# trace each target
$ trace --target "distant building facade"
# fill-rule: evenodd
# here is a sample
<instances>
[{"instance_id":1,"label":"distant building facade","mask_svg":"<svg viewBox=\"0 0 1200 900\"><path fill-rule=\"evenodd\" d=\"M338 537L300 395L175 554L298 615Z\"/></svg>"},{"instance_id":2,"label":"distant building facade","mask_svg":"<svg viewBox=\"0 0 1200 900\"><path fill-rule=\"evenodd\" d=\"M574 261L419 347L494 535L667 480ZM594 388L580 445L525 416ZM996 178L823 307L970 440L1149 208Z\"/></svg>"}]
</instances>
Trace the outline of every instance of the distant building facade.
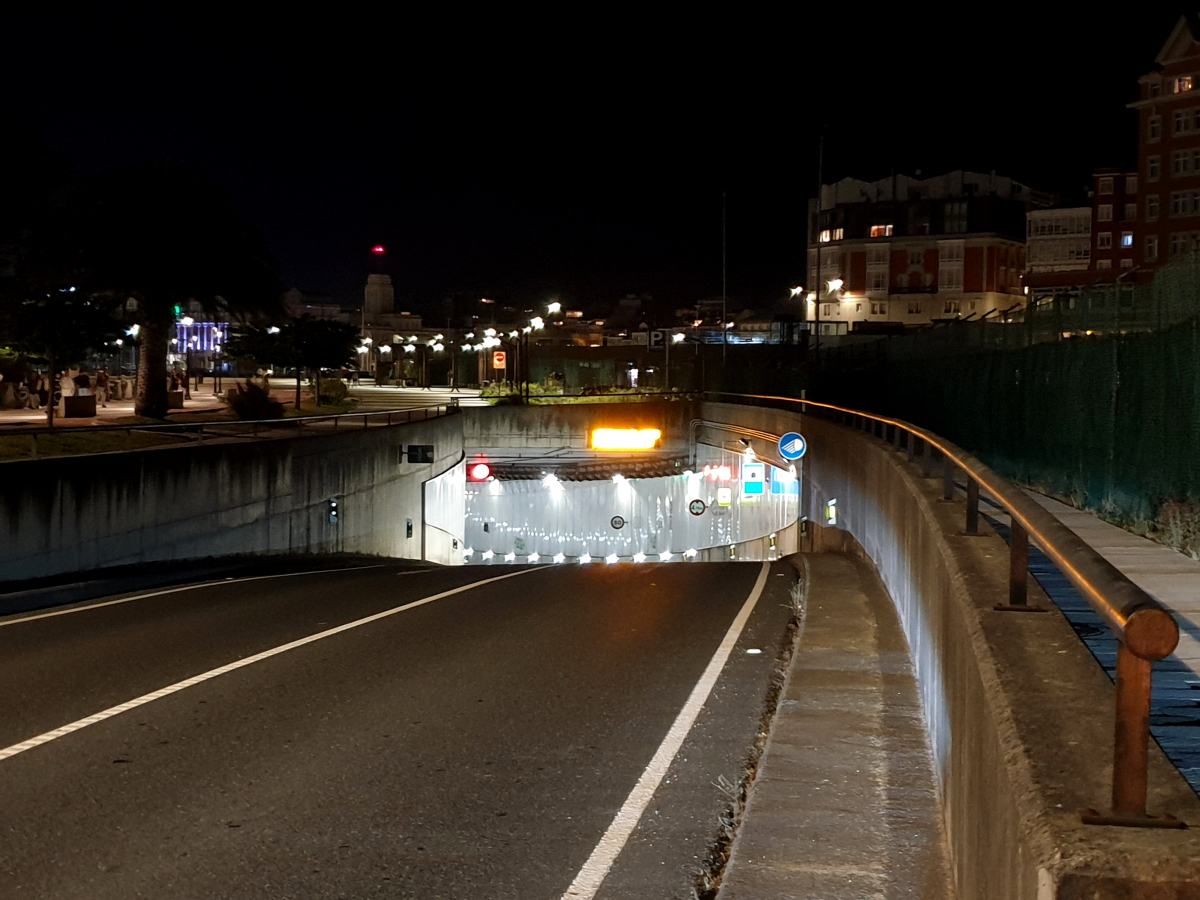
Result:
<instances>
[{"instance_id":1,"label":"distant building facade","mask_svg":"<svg viewBox=\"0 0 1200 900\"><path fill-rule=\"evenodd\" d=\"M822 187L819 207L812 201L809 219L807 318L825 335L892 326L915 326L948 319L981 318L1007 314L1023 305L1021 278L1025 268L1026 212L1032 207L1049 205L1052 199L1004 176L958 171L927 179L898 175L871 183L850 178Z\"/></svg>"},{"instance_id":2,"label":"distant building facade","mask_svg":"<svg viewBox=\"0 0 1200 900\"><path fill-rule=\"evenodd\" d=\"M1130 106L1138 111L1139 130L1137 179L1144 189L1134 234L1133 258L1137 267L1155 269L1179 254L1200 246L1200 17L1194 12L1180 18L1156 59L1157 69L1139 78L1140 99Z\"/></svg>"}]
</instances>

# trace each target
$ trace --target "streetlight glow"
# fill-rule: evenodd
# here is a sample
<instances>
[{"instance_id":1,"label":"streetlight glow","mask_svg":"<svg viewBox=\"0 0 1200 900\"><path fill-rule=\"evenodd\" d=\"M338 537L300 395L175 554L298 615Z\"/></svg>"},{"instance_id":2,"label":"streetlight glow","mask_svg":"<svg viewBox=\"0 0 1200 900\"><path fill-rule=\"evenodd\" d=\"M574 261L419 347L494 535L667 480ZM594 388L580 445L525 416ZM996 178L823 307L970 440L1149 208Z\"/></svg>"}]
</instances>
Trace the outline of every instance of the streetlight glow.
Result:
<instances>
[{"instance_id":1,"label":"streetlight glow","mask_svg":"<svg viewBox=\"0 0 1200 900\"><path fill-rule=\"evenodd\" d=\"M553 301L547 304L547 310L549 314L556 314L560 312L562 308L562 304L558 301Z\"/></svg>"}]
</instances>

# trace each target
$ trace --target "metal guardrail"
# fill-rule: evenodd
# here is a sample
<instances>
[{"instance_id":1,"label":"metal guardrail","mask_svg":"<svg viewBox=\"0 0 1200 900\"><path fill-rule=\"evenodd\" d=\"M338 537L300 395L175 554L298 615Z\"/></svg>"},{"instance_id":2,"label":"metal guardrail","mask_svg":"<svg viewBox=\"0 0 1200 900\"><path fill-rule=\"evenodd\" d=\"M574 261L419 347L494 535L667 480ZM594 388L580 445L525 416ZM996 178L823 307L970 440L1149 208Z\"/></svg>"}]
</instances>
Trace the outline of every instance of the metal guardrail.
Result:
<instances>
[{"instance_id":1,"label":"metal guardrail","mask_svg":"<svg viewBox=\"0 0 1200 900\"><path fill-rule=\"evenodd\" d=\"M1027 603L1028 543L1030 536L1110 627L1119 641L1116 677L1116 717L1111 814L1102 814L1090 809L1081 814L1084 824L1179 828L1187 826L1172 816L1149 816L1146 811L1150 733L1149 726L1153 662L1171 655L1179 641L1179 628L1170 611L1129 579L1045 509L977 459L945 439L902 420L818 402L777 396L718 393L709 395L769 402L821 416L869 433L905 453L910 462L918 462L927 478L940 463L944 500L955 500L955 474L961 469L966 478L965 535L978 535L980 488L986 490L1011 518L1009 600L994 607L1000 611L1043 611Z\"/></svg>"},{"instance_id":2,"label":"metal guardrail","mask_svg":"<svg viewBox=\"0 0 1200 900\"><path fill-rule=\"evenodd\" d=\"M441 416L460 408L456 403L398 409L259 420L215 420L202 422L124 425L95 425L43 427L39 428L15 427L10 431L0 429L0 437L27 437L30 441L30 459L80 454L39 453L39 438L103 434L125 434L125 446L114 452L134 449L131 436L138 434L180 435L190 443L203 444L207 440L235 437L257 439L269 432L289 431L298 436L317 427L332 424L332 429L325 427L323 431L337 431L357 427L361 429L422 421ZM22 462L21 458L1 462Z\"/></svg>"}]
</instances>

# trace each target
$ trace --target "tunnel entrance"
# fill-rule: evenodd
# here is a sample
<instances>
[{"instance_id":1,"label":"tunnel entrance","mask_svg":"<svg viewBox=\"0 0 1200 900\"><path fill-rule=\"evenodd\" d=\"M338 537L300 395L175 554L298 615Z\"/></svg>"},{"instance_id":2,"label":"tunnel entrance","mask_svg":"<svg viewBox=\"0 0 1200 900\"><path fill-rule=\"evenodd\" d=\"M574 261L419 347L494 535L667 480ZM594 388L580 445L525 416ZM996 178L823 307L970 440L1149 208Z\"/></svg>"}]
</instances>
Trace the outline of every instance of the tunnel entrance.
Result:
<instances>
[{"instance_id":1,"label":"tunnel entrance","mask_svg":"<svg viewBox=\"0 0 1200 900\"><path fill-rule=\"evenodd\" d=\"M751 450L721 448L700 444L686 457L610 460L521 457L518 465L509 460L490 460L487 479L465 483L465 562L470 565L513 563L599 563L682 562L706 559L770 559L791 551L800 503L800 479L794 468L784 469L757 458ZM467 459L468 470L482 456Z\"/></svg>"}]
</instances>

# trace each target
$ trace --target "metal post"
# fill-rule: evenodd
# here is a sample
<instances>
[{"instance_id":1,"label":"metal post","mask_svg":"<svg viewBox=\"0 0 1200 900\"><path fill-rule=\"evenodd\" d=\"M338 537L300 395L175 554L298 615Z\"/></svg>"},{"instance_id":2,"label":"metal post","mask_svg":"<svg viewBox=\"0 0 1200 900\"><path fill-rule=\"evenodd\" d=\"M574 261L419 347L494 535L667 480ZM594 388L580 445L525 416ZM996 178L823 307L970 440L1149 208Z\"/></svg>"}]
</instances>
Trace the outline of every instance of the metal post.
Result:
<instances>
[{"instance_id":1,"label":"metal post","mask_svg":"<svg viewBox=\"0 0 1200 900\"><path fill-rule=\"evenodd\" d=\"M1009 606L1022 607L1027 606L1028 539L1028 535L1024 528L1010 517L1010 562L1009 585Z\"/></svg>"},{"instance_id":2,"label":"metal post","mask_svg":"<svg viewBox=\"0 0 1200 900\"><path fill-rule=\"evenodd\" d=\"M1118 649L1116 680L1116 715L1113 772L1113 812L1117 815L1145 815L1148 780L1148 753L1152 663L1136 656L1121 642Z\"/></svg>"},{"instance_id":3,"label":"metal post","mask_svg":"<svg viewBox=\"0 0 1200 900\"><path fill-rule=\"evenodd\" d=\"M943 453L943 501L954 501L954 494L955 490L954 477L956 468L949 455Z\"/></svg>"},{"instance_id":4,"label":"metal post","mask_svg":"<svg viewBox=\"0 0 1200 900\"><path fill-rule=\"evenodd\" d=\"M892 428L892 443L895 450L899 452L901 443L901 427L895 424Z\"/></svg>"},{"instance_id":5,"label":"metal post","mask_svg":"<svg viewBox=\"0 0 1200 900\"><path fill-rule=\"evenodd\" d=\"M907 462L912 463L916 455L916 443L917 439L916 435L909 433L907 436Z\"/></svg>"},{"instance_id":6,"label":"metal post","mask_svg":"<svg viewBox=\"0 0 1200 900\"><path fill-rule=\"evenodd\" d=\"M931 477L932 471L933 455L934 449L928 441L923 441L922 448L922 456L921 465L922 477L927 478Z\"/></svg>"},{"instance_id":7,"label":"metal post","mask_svg":"<svg viewBox=\"0 0 1200 900\"><path fill-rule=\"evenodd\" d=\"M978 534L979 511L978 507L979 499L979 483L968 474L967 479L967 501L965 534L974 535Z\"/></svg>"}]
</instances>

